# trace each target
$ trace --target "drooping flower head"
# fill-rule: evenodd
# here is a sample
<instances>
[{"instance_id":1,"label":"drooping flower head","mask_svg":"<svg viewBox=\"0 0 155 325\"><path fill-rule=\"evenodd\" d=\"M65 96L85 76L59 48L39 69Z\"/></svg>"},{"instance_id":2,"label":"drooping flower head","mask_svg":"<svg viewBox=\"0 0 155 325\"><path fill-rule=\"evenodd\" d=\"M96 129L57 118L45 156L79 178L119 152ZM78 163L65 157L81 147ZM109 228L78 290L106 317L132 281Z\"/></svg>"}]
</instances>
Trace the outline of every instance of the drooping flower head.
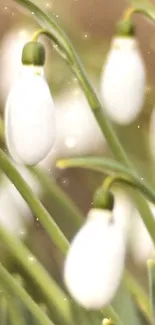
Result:
<instances>
[{"instance_id":1,"label":"drooping flower head","mask_svg":"<svg viewBox=\"0 0 155 325\"><path fill-rule=\"evenodd\" d=\"M119 223L117 224L113 217L112 211L98 208L94 208L89 211L86 221L83 226L73 239L65 262L64 273L64 279L69 292L77 302L87 309L99 309L110 303L113 298L120 283L121 278L124 266L125 252L125 245L124 234L121 230ZM110 197L110 207L112 202Z\"/></svg>"},{"instance_id":2,"label":"drooping flower head","mask_svg":"<svg viewBox=\"0 0 155 325\"><path fill-rule=\"evenodd\" d=\"M11 90L7 101L5 113L5 120L6 142L9 152L14 160L18 163L23 163L29 165L33 165L39 163L50 151L53 145L55 137L55 121L54 106L49 87L44 76L43 66L45 61L45 51L43 45L37 42L31 42L26 44L23 50L21 71Z\"/></svg>"},{"instance_id":3,"label":"drooping flower head","mask_svg":"<svg viewBox=\"0 0 155 325\"><path fill-rule=\"evenodd\" d=\"M118 27L118 31L116 36L112 39L111 47L104 66L101 78L101 94L106 111L110 118L115 122L119 124L128 124L135 120L142 108L144 101L145 92L146 76L145 68L144 64L139 48L138 42L135 36L135 31L131 23L121 23Z\"/></svg>"}]
</instances>

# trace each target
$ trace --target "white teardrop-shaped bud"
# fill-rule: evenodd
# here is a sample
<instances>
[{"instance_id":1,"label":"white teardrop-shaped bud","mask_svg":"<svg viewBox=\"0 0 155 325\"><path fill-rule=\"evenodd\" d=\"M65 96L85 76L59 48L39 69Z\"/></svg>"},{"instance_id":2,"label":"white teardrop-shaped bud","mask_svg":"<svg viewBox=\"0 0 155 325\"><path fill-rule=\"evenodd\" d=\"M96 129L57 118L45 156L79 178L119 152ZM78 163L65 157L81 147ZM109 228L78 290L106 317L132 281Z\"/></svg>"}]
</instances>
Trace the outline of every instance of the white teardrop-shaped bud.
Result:
<instances>
[{"instance_id":1,"label":"white teardrop-shaped bud","mask_svg":"<svg viewBox=\"0 0 155 325\"><path fill-rule=\"evenodd\" d=\"M34 165L38 163L48 154L52 147L55 139L55 117L53 101L51 95L48 85L44 76L43 67L27 66L23 66L19 77L13 86L7 101L5 116L6 142L9 151L13 159L18 163L23 163L29 165Z\"/></svg>"},{"instance_id":2,"label":"white teardrop-shaped bud","mask_svg":"<svg viewBox=\"0 0 155 325\"><path fill-rule=\"evenodd\" d=\"M140 265L141 266L146 266L146 261L152 257L154 255L155 251L155 247L150 235L139 213L136 209L134 209L131 222L130 237L130 248L131 254L135 263ZM154 205L149 203L149 206L151 210L154 217L155 219L155 207Z\"/></svg>"},{"instance_id":3,"label":"white teardrop-shaped bud","mask_svg":"<svg viewBox=\"0 0 155 325\"><path fill-rule=\"evenodd\" d=\"M64 272L64 279L69 292L77 302L87 309L99 309L110 303L113 298L120 283L121 278L124 266L125 250L125 244L124 235L116 221L112 221L112 215L109 210L92 209L88 214L88 219L72 241L65 263Z\"/></svg>"},{"instance_id":4,"label":"white teardrop-shaped bud","mask_svg":"<svg viewBox=\"0 0 155 325\"><path fill-rule=\"evenodd\" d=\"M132 37L117 37L113 39L110 52L109 52L103 71L101 79L101 93L104 105L107 113L112 120L117 123L122 124L128 124L136 119L137 116L140 112L144 102L145 91L146 77L145 68L144 63L139 50L136 38Z\"/></svg>"},{"instance_id":5,"label":"white teardrop-shaped bud","mask_svg":"<svg viewBox=\"0 0 155 325\"><path fill-rule=\"evenodd\" d=\"M84 95L80 89L75 89L61 95L55 102L56 106L57 132L57 136L55 144L55 150L59 158L64 157L82 154L90 154L96 153L104 149L105 145L105 140L103 135L98 125L86 99Z\"/></svg>"}]
</instances>

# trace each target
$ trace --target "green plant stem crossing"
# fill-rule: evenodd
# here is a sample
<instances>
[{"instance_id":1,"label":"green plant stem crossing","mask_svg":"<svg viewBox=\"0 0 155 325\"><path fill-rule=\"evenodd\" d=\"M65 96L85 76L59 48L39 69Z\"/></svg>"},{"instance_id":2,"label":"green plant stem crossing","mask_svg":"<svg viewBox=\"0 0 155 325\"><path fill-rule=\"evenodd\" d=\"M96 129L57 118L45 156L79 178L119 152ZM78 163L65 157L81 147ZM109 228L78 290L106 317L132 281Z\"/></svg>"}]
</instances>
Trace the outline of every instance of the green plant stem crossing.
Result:
<instances>
[{"instance_id":1,"label":"green plant stem crossing","mask_svg":"<svg viewBox=\"0 0 155 325\"><path fill-rule=\"evenodd\" d=\"M92 87L90 83L79 59L71 43L66 35L61 28L57 25L55 21L44 12L36 5L29 0L13 0L17 3L34 13L33 17L35 18L42 27L47 30L53 35L53 39L57 41L58 49L63 50L65 55L67 58L67 62L72 70L75 74L85 94L91 109L103 133L107 140L108 144L116 158L125 165L132 169L132 166L114 131L99 101L97 96ZM155 224L153 216L146 202L143 198L139 193L135 193L134 198L144 223L149 232L151 236L153 241L155 242Z\"/></svg>"}]
</instances>

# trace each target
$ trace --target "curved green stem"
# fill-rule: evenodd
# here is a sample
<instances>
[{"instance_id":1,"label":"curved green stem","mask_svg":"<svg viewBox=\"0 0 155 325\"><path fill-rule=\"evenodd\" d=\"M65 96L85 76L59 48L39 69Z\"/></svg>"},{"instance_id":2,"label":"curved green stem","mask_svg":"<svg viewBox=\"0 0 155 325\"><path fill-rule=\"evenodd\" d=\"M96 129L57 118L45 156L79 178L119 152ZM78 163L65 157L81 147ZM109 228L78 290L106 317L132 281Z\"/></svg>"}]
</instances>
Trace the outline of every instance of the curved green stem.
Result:
<instances>
[{"instance_id":1,"label":"curved green stem","mask_svg":"<svg viewBox=\"0 0 155 325\"><path fill-rule=\"evenodd\" d=\"M79 82L86 96L91 108L94 115L113 152L119 160L128 164L128 160L124 151L110 123L108 120L106 115L99 100L90 83L82 65L71 43L66 35L61 28L57 25L55 21L45 13L36 5L29 0L14 0L15 2L20 4L32 12L34 12L33 16L45 30L48 30L51 39L55 39L57 44L64 52L67 56L67 60L71 68L76 75Z\"/></svg>"},{"instance_id":2,"label":"curved green stem","mask_svg":"<svg viewBox=\"0 0 155 325\"><path fill-rule=\"evenodd\" d=\"M110 190L111 187L116 183L123 184L128 186L132 188L133 189L138 190L149 200L153 203L155 204L155 194L153 190L149 188L147 190L147 185L146 185L140 181L134 179L133 177L130 179L125 176L121 175L116 175L118 176L111 176L107 177L103 183L102 187L105 189Z\"/></svg>"},{"instance_id":3,"label":"curved green stem","mask_svg":"<svg viewBox=\"0 0 155 325\"><path fill-rule=\"evenodd\" d=\"M123 281L127 288L132 295L136 300L137 303L141 310L147 318L151 324L152 322L152 318L151 309L150 307L148 295L145 292L143 288L133 276L127 270L124 272Z\"/></svg>"},{"instance_id":4,"label":"curved green stem","mask_svg":"<svg viewBox=\"0 0 155 325\"><path fill-rule=\"evenodd\" d=\"M95 157L85 157L81 158L74 158L59 160L57 163L57 167L62 168L84 168L94 170L98 172L109 174L114 173L114 175L110 176L106 178L103 186L104 188L109 189L113 184L114 183L121 183L125 185L125 184L135 189L137 189L153 203L155 204L155 191L148 185L144 179L137 176L134 171L113 160L107 158Z\"/></svg>"},{"instance_id":5,"label":"curved green stem","mask_svg":"<svg viewBox=\"0 0 155 325\"><path fill-rule=\"evenodd\" d=\"M148 199L155 203L155 193L153 189L143 180L143 177L138 177L136 173L131 169L128 168L117 162L110 159L99 158L95 157L84 157L82 158L74 158L63 160L58 161L57 166L61 168L72 168L77 167L89 169L100 172L105 174L105 172L108 173L115 172L113 173L119 172L123 176L126 178L126 176L135 181L142 190L143 194L147 195ZM144 223L153 241L155 242L155 224L153 216L150 215L150 209L148 209L148 205L144 199L143 201L140 195L138 195L139 194L135 192L134 194L134 198L136 198L137 207L138 207Z\"/></svg>"},{"instance_id":6,"label":"curved green stem","mask_svg":"<svg viewBox=\"0 0 155 325\"><path fill-rule=\"evenodd\" d=\"M26 323L22 309L17 301L15 301L15 299L14 295L10 295L9 297L5 297L7 298L8 306L8 312L10 320L11 325L26 325ZM16 295L17 297L17 294Z\"/></svg>"},{"instance_id":7,"label":"curved green stem","mask_svg":"<svg viewBox=\"0 0 155 325\"><path fill-rule=\"evenodd\" d=\"M61 321L66 324L74 325L74 321L72 313L72 303L65 294L57 285L52 278L44 268L37 260L23 243L17 238L6 231L4 227L0 226L0 237L2 242L4 243L11 254L20 264L28 273L42 291L50 304L54 309L57 313L58 317L58 323L61 319ZM20 286L16 279L13 280Z\"/></svg>"},{"instance_id":8,"label":"curved green stem","mask_svg":"<svg viewBox=\"0 0 155 325\"><path fill-rule=\"evenodd\" d=\"M6 299L6 298L3 294L0 300L0 324L5 325L9 324L8 323L8 305Z\"/></svg>"},{"instance_id":9,"label":"curved green stem","mask_svg":"<svg viewBox=\"0 0 155 325\"><path fill-rule=\"evenodd\" d=\"M68 247L68 242L63 234L51 216L31 189L23 179L20 174L16 169L11 163L8 158L6 154L0 149L0 167L2 170L7 176L15 186L28 204L34 214L39 220L41 224L51 239L56 245L60 250L62 253L66 254Z\"/></svg>"},{"instance_id":10,"label":"curved green stem","mask_svg":"<svg viewBox=\"0 0 155 325\"><path fill-rule=\"evenodd\" d=\"M57 25L55 21L40 9L39 7L29 0L13 0L17 3L20 4L26 8L31 12L33 11L34 13L33 17L38 21L41 26L49 31L57 41L57 42L67 55L68 62L72 70L75 74L87 98L88 102L95 117L112 151L116 158L125 164L126 166L131 167L130 162L115 133L110 122L109 122L100 102L89 81L87 76L77 55L70 41L61 28ZM153 216L147 204L137 192L134 196L137 206L141 214L143 220L154 242L155 240L155 225L154 221Z\"/></svg>"},{"instance_id":11,"label":"curved green stem","mask_svg":"<svg viewBox=\"0 0 155 325\"><path fill-rule=\"evenodd\" d=\"M136 14L141 14L145 16L145 17L150 19L151 21L155 22L155 16L150 15L150 12L143 8L142 8L131 7L127 9L124 13L123 17L125 21L131 20L133 15Z\"/></svg>"},{"instance_id":12,"label":"curved green stem","mask_svg":"<svg viewBox=\"0 0 155 325\"><path fill-rule=\"evenodd\" d=\"M18 285L18 284L4 267L0 263L0 281L2 281L4 289L6 290L6 292L12 295L16 295L17 297L21 299L21 300L27 307L32 313L41 325L53 325L52 321L47 317L39 307L28 294L22 287Z\"/></svg>"},{"instance_id":13,"label":"curved green stem","mask_svg":"<svg viewBox=\"0 0 155 325\"><path fill-rule=\"evenodd\" d=\"M58 53L60 54L62 58L66 60L69 59L69 58L64 48L63 49L60 41L59 43L59 40L49 31L45 29L39 29L41 30L37 30L32 37L31 41L33 42L37 42L39 37L42 35L44 35L48 37L48 38L52 40L52 42L57 43L55 44L59 47L56 48Z\"/></svg>"}]
</instances>

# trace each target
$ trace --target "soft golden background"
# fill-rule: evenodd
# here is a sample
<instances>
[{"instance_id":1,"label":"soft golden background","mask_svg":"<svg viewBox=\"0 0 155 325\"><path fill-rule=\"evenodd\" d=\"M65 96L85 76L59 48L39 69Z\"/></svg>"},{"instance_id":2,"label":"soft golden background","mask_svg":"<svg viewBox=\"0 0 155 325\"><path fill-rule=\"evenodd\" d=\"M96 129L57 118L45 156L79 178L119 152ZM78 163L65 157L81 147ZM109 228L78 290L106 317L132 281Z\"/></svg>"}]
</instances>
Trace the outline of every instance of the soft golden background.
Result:
<instances>
[{"instance_id":1,"label":"soft golden background","mask_svg":"<svg viewBox=\"0 0 155 325\"><path fill-rule=\"evenodd\" d=\"M59 0L35 0L34 3L38 4L44 9L54 16L55 20L64 28L74 45L82 61L91 80L98 86L101 72L108 49L112 38L115 32L115 27L117 22L122 16L129 3L122 0ZM140 47L145 61L148 77L148 84L146 90L146 99L143 111L136 121L129 126L121 127L115 127L120 140L131 158L139 170L141 170L141 175L146 178L154 185L155 176L155 170L148 146L148 130L150 117L155 101L154 89L155 85L155 26L146 19L137 15L134 18L137 29L137 37L140 43ZM55 178L58 183L72 198L82 210L85 214L90 208L94 189L102 182L101 176L89 171L76 170L62 171L57 170L52 166L51 177ZM62 259L56 248L52 246L43 230L34 221L34 226L30 229L27 242L33 251L48 269L54 275L57 280L61 282L61 267ZM12 1L0 0L0 61L1 59L1 46L8 32L17 28L22 31L30 29L34 31L38 28L33 19L33 14L31 15L19 7ZM69 69L55 51L50 43L47 39L45 43L48 49L48 54L46 66L46 73L55 98L63 88L70 88L75 82L74 78ZM60 207L56 206L49 196L45 193L43 200L46 206L67 236L70 239L76 231L74 225L68 224L63 211ZM3 90L1 86L0 91L0 100L1 114L3 114L5 104ZM10 268L16 271L20 269L7 255L3 254L2 258L6 258L10 264ZM145 274L145 270L140 270L134 267L133 263L129 258L131 268L144 280L143 273ZM111 156L110 152L107 147L103 154ZM8 60L11 60L11 50L10 52L10 59L8 55Z\"/></svg>"}]
</instances>

